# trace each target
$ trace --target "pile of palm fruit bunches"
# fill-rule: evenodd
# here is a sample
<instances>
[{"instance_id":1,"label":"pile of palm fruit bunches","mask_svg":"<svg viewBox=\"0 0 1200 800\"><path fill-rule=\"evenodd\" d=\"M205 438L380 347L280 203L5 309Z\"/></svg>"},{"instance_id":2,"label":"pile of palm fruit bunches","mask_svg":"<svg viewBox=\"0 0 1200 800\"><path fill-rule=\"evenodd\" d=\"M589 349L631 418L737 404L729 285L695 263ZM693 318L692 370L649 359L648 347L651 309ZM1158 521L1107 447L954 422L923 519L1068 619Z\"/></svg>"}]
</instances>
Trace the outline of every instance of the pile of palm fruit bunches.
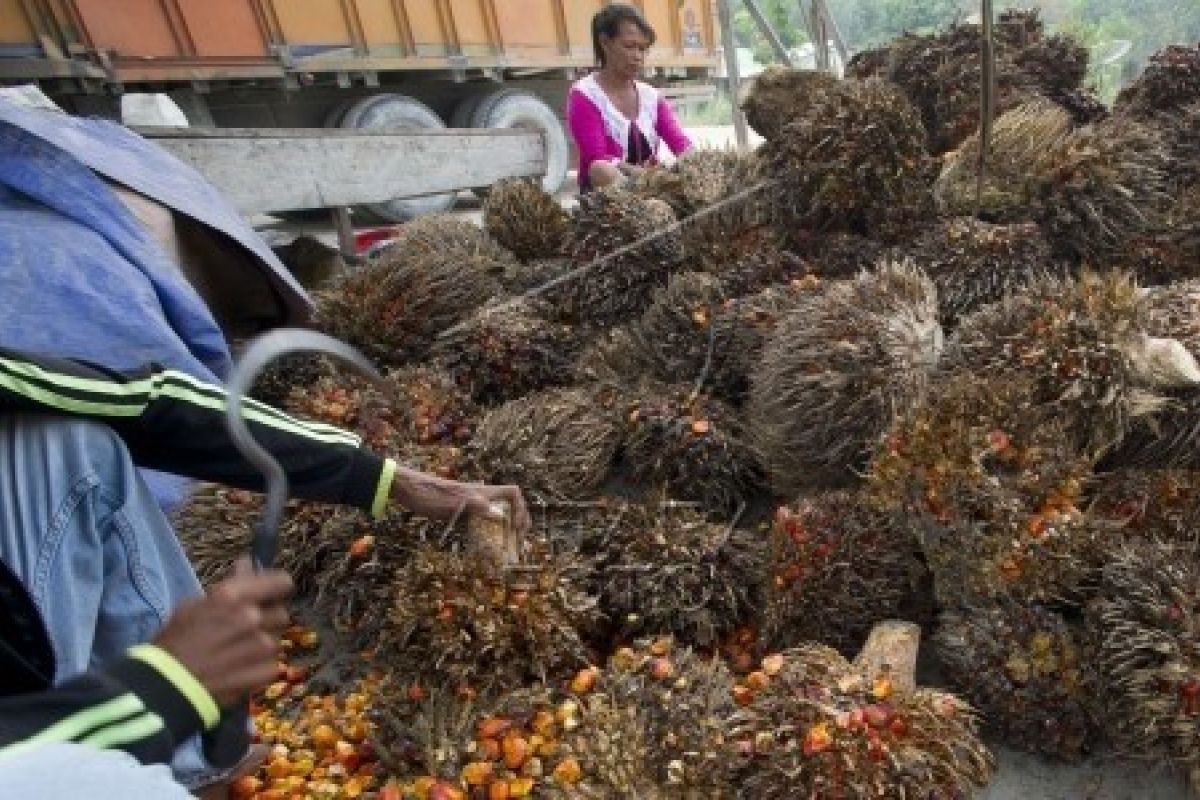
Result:
<instances>
[{"instance_id":1,"label":"pile of palm fruit bunches","mask_svg":"<svg viewBox=\"0 0 1200 800\"><path fill-rule=\"evenodd\" d=\"M858 56L843 81L812 73L770 70L751 89L744 109L765 143L753 153L698 151L615 190L586 194L571 214L530 182L501 182L487 196L483 227L445 216L408 223L397 246L318 292L318 326L360 348L386 372L385 385L366 383L319 360L290 361L261 387L294 413L357 430L372 447L442 476L523 486L535 520L517 566L501 569L464 545L464 524L432 524L399 511L378 522L352 511L293 503L281 553L321 631L289 631L277 683L255 702L255 720L272 756L234 789L238 798L758 798L974 797L994 776L993 744L1066 763L1101 754L1174 770L1200 784L1200 96L1200 46L1166 48L1108 110L1081 87L1087 52L1071 39L1046 34L1035 12L1006 12L997 25L997 111L985 174L978 174L979 29L967 24ZM212 489L198 494L177 521L203 577L218 577L244 545L260 506L256 495ZM883 620L919 624L939 685L918 688L900 661L854 657Z\"/></svg>"}]
</instances>

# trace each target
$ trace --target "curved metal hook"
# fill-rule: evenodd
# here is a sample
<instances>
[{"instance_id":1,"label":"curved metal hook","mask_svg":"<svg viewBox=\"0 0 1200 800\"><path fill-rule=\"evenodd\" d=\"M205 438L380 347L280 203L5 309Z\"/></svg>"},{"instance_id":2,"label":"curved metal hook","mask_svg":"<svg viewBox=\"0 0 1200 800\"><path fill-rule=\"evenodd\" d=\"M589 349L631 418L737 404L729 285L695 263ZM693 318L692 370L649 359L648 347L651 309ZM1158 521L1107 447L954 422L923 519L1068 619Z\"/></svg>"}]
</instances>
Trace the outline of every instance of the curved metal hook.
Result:
<instances>
[{"instance_id":1,"label":"curved metal hook","mask_svg":"<svg viewBox=\"0 0 1200 800\"><path fill-rule=\"evenodd\" d=\"M309 351L324 353L341 359L375 380L382 378L366 358L348 344L316 331L283 328L274 330L255 338L242 354L227 383L226 425L233 442L243 456L263 473L265 479L266 501L262 517L256 527L252 545L252 555L256 569L265 569L273 565L278 543L278 532L289 491L287 475L282 466L251 434L243 414L244 397L259 373L274 359L294 352Z\"/></svg>"}]
</instances>

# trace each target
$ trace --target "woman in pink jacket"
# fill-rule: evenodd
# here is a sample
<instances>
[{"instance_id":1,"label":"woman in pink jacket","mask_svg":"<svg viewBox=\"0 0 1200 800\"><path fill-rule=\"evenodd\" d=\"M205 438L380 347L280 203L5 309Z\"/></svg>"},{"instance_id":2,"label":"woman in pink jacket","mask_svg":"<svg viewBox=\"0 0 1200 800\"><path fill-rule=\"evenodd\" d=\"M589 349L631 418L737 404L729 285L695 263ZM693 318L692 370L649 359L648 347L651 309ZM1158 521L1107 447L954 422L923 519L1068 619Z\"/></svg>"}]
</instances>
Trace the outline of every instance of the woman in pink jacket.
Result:
<instances>
[{"instance_id":1,"label":"woman in pink jacket","mask_svg":"<svg viewBox=\"0 0 1200 800\"><path fill-rule=\"evenodd\" d=\"M592 20L592 38L600 69L573 84L568 101L568 123L579 154L579 180L581 191L618 184L655 163L661 141L677 156L692 148L668 102L652 87L638 80L644 67L645 56L656 37L654 30L636 8L623 4L610 4L597 13Z\"/></svg>"}]
</instances>

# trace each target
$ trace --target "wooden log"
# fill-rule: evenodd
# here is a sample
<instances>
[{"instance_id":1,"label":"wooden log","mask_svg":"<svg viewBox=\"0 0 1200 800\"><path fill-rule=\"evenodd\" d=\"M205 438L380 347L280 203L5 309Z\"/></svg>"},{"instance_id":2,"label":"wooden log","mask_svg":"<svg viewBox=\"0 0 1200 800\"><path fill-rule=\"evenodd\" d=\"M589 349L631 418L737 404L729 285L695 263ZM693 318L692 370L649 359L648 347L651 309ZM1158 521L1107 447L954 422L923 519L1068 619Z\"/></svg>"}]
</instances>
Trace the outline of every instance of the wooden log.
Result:
<instances>
[{"instance_id":1,"label":"wooden log","mask_svg":"<svg viewBox=\"0 0 1200 800\"><path fill-rule=\"evenodd\" d=\"M466 542L468 553L501 573L519 564L521 543L512 525L512 510L508 501L495 501L493 505L500 507L503 512L503 518L498 520L475 515L469 517Z\"/></svg>"},{"instance_id":2,"label":"wooden log","mask_svg":"<svg viewBox=\"0 0 1200 800\"><path fill-rule=\"evenodd\" d=\"M921 630L918 625L902 621L890 620L876 624L872 629L865 644L853 663L855 669L869 685L877 678L884 677L890 679L892 692L901 695L913 692L916 688L916 663L920 642Z\"/></svg>"},{"instance_id":3,"label":"wooden log","mask_svg":"<svg viewBox=\"0 0 1200 800\"><path fill-rule=\"evenodd\" d=\"M330 208L384 202L392 199L436 194L491 185L502 178L543 176L546 168L546 147L542 133L531 130L366 131L331 129L143 129L139 132L196 169L221 190L238 210L246 214L314 208Z\"/></svg>"}]
</instances>

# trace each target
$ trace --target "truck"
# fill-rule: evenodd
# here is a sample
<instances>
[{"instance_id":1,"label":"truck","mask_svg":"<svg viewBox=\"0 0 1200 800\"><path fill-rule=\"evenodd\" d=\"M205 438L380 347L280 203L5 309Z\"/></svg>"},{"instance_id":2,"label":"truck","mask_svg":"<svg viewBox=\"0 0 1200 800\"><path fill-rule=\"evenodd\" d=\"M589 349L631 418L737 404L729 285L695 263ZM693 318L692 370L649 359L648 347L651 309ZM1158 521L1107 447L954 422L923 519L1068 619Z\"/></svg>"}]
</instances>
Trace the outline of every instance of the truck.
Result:
<instances>
[{"instance_id":1,"label":"truck","mask_svg":"<svg viewBox=\"0 0 1200 800\"><path fill-rule=\"evenodd\" d=\"M568 84L594 64L590 20L605 0L0 0L0 84L35 83L66 112L116 117L124 93L161 92L173 98L193 126L229 131L225 139L254 140L304 141L310 152L321 130L336 133L405 131L432 136L444 131L516 129L541 133L543 154L542 187L553 193L563 186L573 155L562 122ZM648 58L648 78L670 97L683 100L709 95L718 62L716 0L637 0L659 37ZM453 190L434 194L392 197L356 206L363 213L390 222L447 209L455 201ZM495 179L496 170L474 170L473 153L487 151L486 141L478 137L448 183L453 188L478 188ZM162 138L164 145L186 157L221 151L221 136L207 129L199 145L184 132ZM401 141L420 149L430 139L412 134ZM340 152L353 152L357 138L342 136ZM384 140L363 138L378 150Z\"/></svg>"}]
</instances>

